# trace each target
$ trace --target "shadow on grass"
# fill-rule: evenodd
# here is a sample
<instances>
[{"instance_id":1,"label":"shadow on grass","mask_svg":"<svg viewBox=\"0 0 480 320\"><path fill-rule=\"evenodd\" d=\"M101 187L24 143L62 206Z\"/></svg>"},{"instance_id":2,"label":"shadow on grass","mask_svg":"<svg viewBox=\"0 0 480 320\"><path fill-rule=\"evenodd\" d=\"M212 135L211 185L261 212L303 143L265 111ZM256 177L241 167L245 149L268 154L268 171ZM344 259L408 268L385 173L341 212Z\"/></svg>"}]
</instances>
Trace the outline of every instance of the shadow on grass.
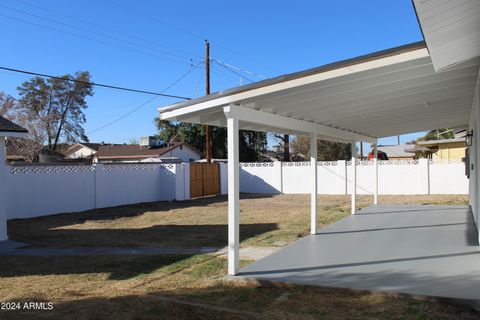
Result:
<instances>
[{"instance_id":1,"label":"shadow on grass","mask_svg":"<svg viewBox=\"0 0 480 320\"><path fill-rule=\"evenodd\" d=\"M0 262L0 278L12 277L33 276L91 274L92 276L89 280L103 281L103 277L108 273L108 280L124 280L152 273L163 268L170 268L163 270L168 274L170 270L174 272L180 270L184 266L188 266L200 259L195 257L208 257L205 255L136 255L134 256L76 256L54 257L14 256L4 256ZM189 262L189 259L197 259Z\"/></svg>"},{"instance_id":2,"label":"shadow on grass","mask_svg":"<svg viewBox=\"0 0 480 320\"><path fill-rule=\"evenodd\" d=\"M227 246L228 234L228 226L223 224L216 225L159 225L147 228L133 229L52 229L48 228L41 233L41 237L31 239L32 235L27 235L27 237L17 236L11 236L12 240L20 241L29 243L36 247L54 247L58 248L79 247L169 247L187 248L210 247L223 247ZM273 223L260 223L258 224L242 224L240 227L240 241L244 241L248 239L277 229L277 224Z\"/></svg>"},{"instance_id":3,"label":"shadow on grass","mask_svg":"<svg viewBox=\"0 0 480 320\"><path fill-rule=\"evenodd\" d=\"M149 319L295 319L459 319L478 319L478 313L465 306L429 301L422 301L404 298L338 289L316 288L300 286L278 287L273 286L263 287L248 285L239 285L217 284L197 289L181 289L169 292L159 291L143 294L131 294L113 297L99 297L73 300L54 304L53 311L25 311L13 313L0 313L3 319L27 319L31 317L37 319ZM277 300L282 296L286 298L280 302ZM36 300L33 296L30 301Z\"/></svg>"},{"instance_id":4,"label":"shadow on grass","mask_svg":"<svg viewBox=\"0 0 480 320\"><path fill-rule=\"evenodd\" d=\"M218 204L225 204L225 218L227 214L226 196L218 196L179 202L161 202L145 203L92 210L78 213L68 213L28 219L20 219L8 221L9 236L11 240L19 241L42 247L46 246L51 247L130 247L153 246L186 247L199 247L203 246L220 247L227 246L227 224L174 224L164 225L160 224L145 228L108 228L88 229L69 229L68 226L80 224L90 221L102 222L130 217L140 216L147 212L156 212L160 213L175 210L194 207L201 207ZM277 229L277 225L273 223L261 223L259 224L241 224L240 229L241 241ZM242 194L242 199L251 199L271 197L273 195L251 194ZM158 219L161 223L161 214Z\"/></svg>"}]
</instances>

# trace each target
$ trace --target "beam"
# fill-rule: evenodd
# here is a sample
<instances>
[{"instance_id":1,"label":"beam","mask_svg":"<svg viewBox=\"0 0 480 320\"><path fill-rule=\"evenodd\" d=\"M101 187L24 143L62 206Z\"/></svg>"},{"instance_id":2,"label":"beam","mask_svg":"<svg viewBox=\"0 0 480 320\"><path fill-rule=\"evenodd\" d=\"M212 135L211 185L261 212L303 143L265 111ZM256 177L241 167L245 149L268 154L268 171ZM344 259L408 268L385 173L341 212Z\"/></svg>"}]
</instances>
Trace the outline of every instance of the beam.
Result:
<instances>
[{"instance_id":1,"label":"beam","mask_svg":"<svg viewBox=\"0 0 480 320\"><path fill-rule=\"evenodd\" d=\"M310 133L310 144L311 180L311 234L313 235L317 234L317 175L318 170L317 165L317 133Z\"/></svg>"},{"instance_id":2,"label":"beam","mask_svg":"<svg viewBox=\"0 0 480 320\"><path fill-rule=\"evenodd\" d=\"M351 192L351 214L356 214L356 189L357 185L356 180L356 142L352 140L351 144L352 162L352 172L351 187L352 185Z\"/></svg>"},{"instance_id":3,"label":"beam","mask_svg":"<svg viewBox=\"0 0 480 320\"><path fill-rule=\"evenodd\" d=\"M367 141L371 143L375 143L376 139L370 136L365 135L331 127L310 122L287 117L243 107L238 105L231 105L223 108L225 113L242 121L275 127L282 129L291 130L295 132L311 133L314 132L322 137L333 138L338 138L341 140L360 140Z\"/></svg>"},{"instance_id":4,"label":"beam","mask_svg":"<svg viewBox=\"0 0 480 320\"><path fill-rule=\"evenodd\" d=\"M377 143L375 143L374 146L374 178L375 182L374 197L374 205L378 205L378 150Z\"/></svg>"},{"instance_id":5,"label":"beam","mask_svg":"<svg viewBox=\"0 0 480 320\"><path fill-rule=\"evenodd\" d=\"M239 124L238 119L225 112L227 119L227 129L228 151L228 275L237 275L239 272L239 216L240 212L239 207Z\"/></svg>"}]
</instances>

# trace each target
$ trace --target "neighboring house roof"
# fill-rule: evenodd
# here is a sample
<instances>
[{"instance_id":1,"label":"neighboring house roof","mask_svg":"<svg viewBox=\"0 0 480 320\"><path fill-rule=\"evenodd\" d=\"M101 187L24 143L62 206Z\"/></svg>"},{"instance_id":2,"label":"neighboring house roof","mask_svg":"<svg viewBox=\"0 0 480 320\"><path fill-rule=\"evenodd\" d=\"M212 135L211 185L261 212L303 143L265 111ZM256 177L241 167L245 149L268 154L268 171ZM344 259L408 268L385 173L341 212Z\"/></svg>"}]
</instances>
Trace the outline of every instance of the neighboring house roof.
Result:
<instances>
[{"instance_id":1,"label":"neighboring house roof","mask_svg":"<svg viewBox=\"0 0 480 320\"><path fill-rule=\"evenodd\" d=\"M0 117L0 132L12 132L25 133L29 132L24 128L5 118L1 116Z\"/></svg>"},{"instance_id":2,"label":"neighboring house roof","mask_svg":"<svg viewBox=\"0 0 480 320\"><path fill-rule=\"evenodd\" d=\"M413 158L413 157L412 153L405 152L405 149L410 149L408 148L414 147L413 146L402 144L404 145L386 146L379 146L378 149L379 150L387 154L388 157L391 158L398 157Z\"/></svg>"},{"instance_id":3,"label":"neighboring house roof","mask_svg":"<svg viewBox=\"0 0 480 320\"><path fill-rule=\"evenodd\" d=\"M182 146L185 146L197 153L201 156L202 154L196 150L192 147L184 143L176 143L172 145L167 147L159 147L161 148L143 146L137 145L104 145L100 146L96 155L100 159L133 159L146 158L159 157L173 150Z\"/></svg>"},{"instance_id":4,"label":"neighboring house roof","mask_svg":"<svg viewBox=\"0 0 480 320\"><path fill-rule=\"evenodd\" d=\"M417 144L424 146L435 146L440 144L459 143L463 143L465 142L465 138L455 138L453 139L446 139L434 140L422 141L418 141Z\"/></svg>"}]
</instances>

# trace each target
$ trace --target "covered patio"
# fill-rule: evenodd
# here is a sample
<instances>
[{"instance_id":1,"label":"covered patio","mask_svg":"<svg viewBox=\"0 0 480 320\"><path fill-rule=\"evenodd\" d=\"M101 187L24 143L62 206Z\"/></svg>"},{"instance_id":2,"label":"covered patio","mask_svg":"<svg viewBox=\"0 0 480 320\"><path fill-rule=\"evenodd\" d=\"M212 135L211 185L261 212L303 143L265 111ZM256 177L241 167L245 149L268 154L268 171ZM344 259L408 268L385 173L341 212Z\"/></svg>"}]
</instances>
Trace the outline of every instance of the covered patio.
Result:
<instances>
[{"instance_id":1,"label":"covered patio","mask_svg":"<svg viewBox=\"0 0 480 320\"><path fill-rule=\"evenodd\" d=\"M422 296L440 297L463 300L480 300L480 292L478 285L480 278L480 253L478 249L477 233L470 210L464 206L402 205L380 205L368 207L321 230L317 234L306 237L267 257L240 270L240 277L267 281L386 292Z\"/></svg>"},{"instance_id":2,"label":"covered patio","mask_svg":"<svg viewBox=\"0 0 480 320\"><path fill-rule=\"evenodd\" d=\"M475 226L478 220L478 182L480 122L479 88L480 44L472 40L478 35L480 17L467 14L474 9L466 5L454 10L442 7L457 6L457 2L445 2L438 8L435 3L414 1L426 41L411 44L255 83L164 108L159 108L161 119L228 127L228 251L228 274L315 284L436 295L440 286L450 286L452 295L475 299L480 298L469 281L479 280L478 231ZM310 136L311 180L305 182L311 186L311 236L301 240L277 253L243 270L239 271L239 168L238 133L240 129ZM356 142L365 141L376 145L379 138L446 127L456 129L467 129L469 146L466 171L470 178L470 207L445 208L441 207L387 207L378 205L378 160L374 159L376 185L372 207L358 212L356 204ZM319 232L317 226L317 138L352 143L351 212L353 216ZM442 25L445 14L452 14L457 23ZM463 286L467 295L455 294L455 285ZM457 19L466 14L468 19Z\"/></svg>"}]
</instances>

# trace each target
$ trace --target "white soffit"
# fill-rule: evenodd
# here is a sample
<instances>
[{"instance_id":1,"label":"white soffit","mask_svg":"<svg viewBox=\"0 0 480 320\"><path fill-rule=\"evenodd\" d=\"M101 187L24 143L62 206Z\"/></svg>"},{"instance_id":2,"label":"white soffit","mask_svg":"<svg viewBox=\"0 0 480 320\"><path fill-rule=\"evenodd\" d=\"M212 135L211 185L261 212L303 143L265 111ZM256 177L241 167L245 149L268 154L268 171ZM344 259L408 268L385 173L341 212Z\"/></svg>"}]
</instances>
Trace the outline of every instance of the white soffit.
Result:
<instances>
[{"instance_id":1,"label":"white soffit","mask_svg":"<svg viewBox=\"0 0 480 320\"><path fill-rule=\"evenodd\" d=\"M458 65L440 73L435 72L432 62L424 44L417 43L354 59L294 74L272 79L214 94L159 110L162 119L183 121L194 123L225 126L226 122L223 107L230 105L240 105L241 107L338 129L370 137L378 138L445 127L462 127L467 125L471 108L479 66L479 58ZM271 121L264 123L240 121L241 129L295 134L295 131L278 130L276 123Z\"/></svg>"},{"instance_id":2,"label":"white soffit","mask_svg":"<svg viewBox=\"0 0 480 320\"><path fill-rule=\"evenodd\" d=\"M480 0L413 0L418 19L433 62L434 67L437 71L445 69L449 67L480 56Z\"/></svg>"}]
</instances>

